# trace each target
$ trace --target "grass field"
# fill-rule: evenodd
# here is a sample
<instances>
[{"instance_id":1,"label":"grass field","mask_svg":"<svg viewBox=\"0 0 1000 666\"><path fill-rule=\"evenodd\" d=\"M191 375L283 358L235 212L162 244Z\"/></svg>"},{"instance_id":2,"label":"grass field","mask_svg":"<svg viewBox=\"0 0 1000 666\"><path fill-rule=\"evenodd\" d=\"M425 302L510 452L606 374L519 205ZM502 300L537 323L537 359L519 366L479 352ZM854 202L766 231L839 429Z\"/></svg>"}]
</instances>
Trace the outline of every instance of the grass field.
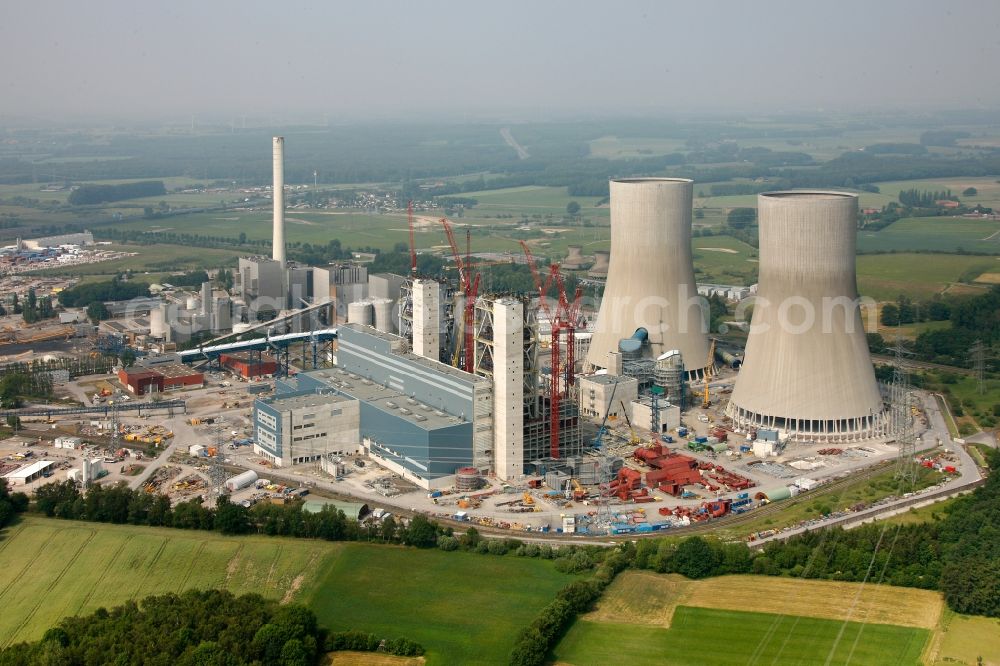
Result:
<instances>
[{"instance_id":1,"label":"grass field","mask_svg":"<svg viewBox=\"0 0 1000 666\"><path fill-rule=\"evenodd\" d=\"M926 299L963 279L973 279L983 272L1000 269L1000 259L993 257L940 254L899 254L860 255L857 259L857 274L860 293L878 300L895 300L900 293L915 299ZM980 294L985 287L975 289Z\"/></svg>"},{"instance_id":2,"label":"grass field","mask_svg":"<svg viewBox=\"0 0 1000 666\"><path fill-rule=\"evenodd\" d=\"M917 250L947 252L962 250L1000 255L1000 225L998 221L957 217L923 217L919 218L905 218L879 231L859 231L857 245L859 251L912 251Z\"/></svg>"},{"instance_id":3,"label":"grass field","mask_svg":"<svg viewBox=\"0 0 1000 666\"><path fill-rule=\"evenodd\" d=\"M793 615L839 621L858 621L930 629L938 626L944 606L940 593L924 590L884 586L861 586L855 583L746 575L732 575L694 581L675 574L659 574L642 571L628 571L619 575L603 595L594 611L587 614L583 619L596 622L627 622L662 627L671 627L671 617L676 607L683 606L736 611L752 610L756 612ZM819 598L825 600L821 605L814 602Z\"/></svg>"},{"instance_id":4,"label":"grass field","mask_svg":"<svg viewBox=\"0 0 1000 666\"><path fill-rule=\"evenodd\" d=\"M114 245L109 249L136 254L131 256L104 262L40 270L36 273L43 275L67 275L89 277L96 280L108 278L120 272L129 270L141 273L149 272L186 271L201 269L211 269L226 266L234 266L241 253L234 250L207 248L167 244L145 245Z\"/></svg>"},{"instance_id":5,"label":"grass field","mask_svg":"<svg viewBox=\"0 0 1000 666\"><path fill-rule=\"evenodd\" d=\"M798 664L845 664L849 655L851 664L962 664L973 666L980 655L987 666L1000 666L1000 620L959 615L946 609L940 593L916 589L781 577L727 576L695 581L673 574L626 570L613 581L592 611L580 617L556 650L557 663L579 666L602 663L735 664L779 663ZM838 645L829 662L825 662L835 641ZM838 643L834 635L844 629Z\"/></svg>"},{"instance_id":6,"label":"grass field","mask_svg":"<svg viewBox=\"0 0 1000 666\"><path fill-rule=\"evenodd\" d=\"M630 624L595 623L579 619L555 649L555 658L558 663L582 666L628 663L633 666L668 664L688 665L693 664L733 665L772 664L845 664L881 666L918 664L929 635L927 630L887 625L865 624L774 614L707 609L681 606L676 609L670 629Z\"/></svg>"},{"instance_id":7,"label":"grass field","mask_svg":"<svg viewBox=\"0 0 1000 666\"><path fill-rule=\"evenodd\" d=\"M318 574L313 587L301 597L316 613L321 624L333 630L358 629L392 637L404 636L425 645L428 664L505 663L518 630L529 623L535 615L573 577L557 573L550 561L519 558L486 556L461 552L421 551L390 547L351 546L344 549L339 556L330 560Z\"/></svg>"},{"instance_id":8,"label":"grass field","mask_svg":"<svg viewBox=\"0 0 1000 666\"><path fill-rule=\"evenodd\" d=\"M1000 619L960 615L948 612L943 621L941 630L935 639L929 662L936 666L959 664L973 666L977 665L977 658L982 657L984 666L1000 666Z\"/></svg>"},{"instance_id":9,"label":"grass field","mask_svg":"<svg viewBox=\"0 0 1000 666\"><path fill-rule=\"evenodd\" d=\"M505 663L516 633L573 577L556 572L551 561L371 545L262 537L224 537L213 533L64 521L29 516L0 536L0 647L18 641L36 639L62 618L150 595L196 588L226 588L237 594L255 592L268 597L307 604L315 611L322 625L334 630L358 629L391 637L404 636L424 644L429 664L473 663Z\"/></svg>"},{"instance_id":10,"label":"grass field","mask_svg":"<svg viewBox=\"0 0 1000 666\"><path fill-rule=\"evenodd\" d=\"M922 524L935 520L935 516L939 519L943 519L949 512L956 499L951 498L919 508L912 508L905 512L891 517L880 519L882 523L907 525L912 524Z\"/></svg>"},{"instance_id":11,"label":"grass field","mask_svg":"<svg viewBox=\"0 0 1000 666\"><path fill-rule=\"evenodd\" d=\"M0 639L0 647L20 640L34 640L65 616L83 614L145 596L196 588L226 588L237 594L253 592L277 599L291 598L300 586L309 584L321 561L341 547L323 542L296 541L259 537L231 538L211 534L165 529L83 523L27 517L18 525L5 531L0 542Z\"/></svg>"}]
</instances>

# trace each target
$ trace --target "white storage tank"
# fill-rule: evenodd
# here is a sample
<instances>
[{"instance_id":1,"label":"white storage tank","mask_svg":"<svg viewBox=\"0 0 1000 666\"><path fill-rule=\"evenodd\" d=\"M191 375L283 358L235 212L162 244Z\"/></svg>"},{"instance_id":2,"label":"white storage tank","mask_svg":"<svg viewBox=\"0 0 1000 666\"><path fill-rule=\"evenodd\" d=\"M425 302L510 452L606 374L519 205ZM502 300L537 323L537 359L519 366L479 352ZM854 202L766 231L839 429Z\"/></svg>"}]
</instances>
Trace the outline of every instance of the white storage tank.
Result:
<instances>
[{"instance_id":1,"label":"white storage tank","mask_svg":"<svg viewBox=\"0 0 1000 666\"><path fill-rule=\"evenodd\" d=\"M379 298L372 301L373 312L374 316L374 324L377 330L386 333L395 333L395 327L393 317L394 300L386 298Z\"/></svg>"},{"instance_id":2,"label":"white storage tank","mask_svg":"<svg viewBox=\"0 0 1000 666\"><path fill-rule=\"evenodd\" d=\"M369 326L373 326L373 307L371 302L367 301L357 301L348 304L348 323L357 324Z\"/></svg>"},{"instance_id":3,"label":"white storage tank","mask_svg":"<svg viewBox=\"0 0 1000 666\"><path fill-rule=\"evenodd\" d=\"M257 481L258 477L255 471L251 470L248 470L227 480L225 483L226 489L231 492L234 492L252 485Z\"/></svg>"},{"instance_id":4,"label":"white storage tank","mask_svg":"<svg viewBox=\"0 0 1000 666\"><path fill-rule=\"evenodd\" d=\"M167 324L167 303L162 303L150 311L150 335L155 338L168 338L169 328Z\"/></svg>"}]
</instances>

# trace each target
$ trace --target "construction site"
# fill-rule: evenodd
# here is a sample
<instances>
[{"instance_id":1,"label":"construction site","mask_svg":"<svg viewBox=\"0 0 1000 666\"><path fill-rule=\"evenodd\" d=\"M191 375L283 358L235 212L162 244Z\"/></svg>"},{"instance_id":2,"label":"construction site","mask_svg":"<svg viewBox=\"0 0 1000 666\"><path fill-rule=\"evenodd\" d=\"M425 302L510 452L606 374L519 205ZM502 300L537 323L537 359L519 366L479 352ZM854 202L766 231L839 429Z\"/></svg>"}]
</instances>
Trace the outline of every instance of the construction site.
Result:
<instances>
[{"instance_id":1,"label":"construction site","mask_svg":"<svg viewBox=\"0 0 1000 666\"><path fill-rule=\"evenodd\" d=\"M598 535L651 532L727 518L806 493L887 460L899 459L900 470L912 468L918 450L948 448L948 430L926 412L930 403L908 389L901 378L889 385L877 384L861 322L854 269L857 196L838 192L777 192L760 194L760 281L731 295L736 299L757 295L749 335L711 337L705 291L720 287L695 283L691 246L693 183L684 179L636 178L610 181L611 251L590 261L574 246L564 263L539 261L530 242L519 242L534 288L523 293L489 291L489 270L510 257L486 258L475 252L468 228L463 246L451 220L438 219L448 265L443 276L419 273L413 207L408 206L410 272L370 274L362 263L302 267L285 261L283 138L274 137L273 256L242 258L233 295L206 284L174 314L166 301L148 306L148 340L118 339L113 354L132 348L139 360L133 368L117 368L118 383L82 389L82 403L100 408L108 390L117 405L173 391L180 402L241 383L234 396L199 405L198 414L181 423L175 413L157 428L112 418L115 443L170 449L170 459L136 481L176 499L227 492L225 480L248 468L298 483L249 483L256 493L282 494L306 482L345 496L422 511L447 519L513 530ZM793 300L833 319L790 326L780 305ZM217 336L184 351L169 351L180 321L187 330L211 330ZM258 313L266 301L275 315L257 324L240 323L240 312ZM72 326L33 335L71 335ZM596 287L596 301L583 301L587 285Z\"/></svg>"}]
</instances>

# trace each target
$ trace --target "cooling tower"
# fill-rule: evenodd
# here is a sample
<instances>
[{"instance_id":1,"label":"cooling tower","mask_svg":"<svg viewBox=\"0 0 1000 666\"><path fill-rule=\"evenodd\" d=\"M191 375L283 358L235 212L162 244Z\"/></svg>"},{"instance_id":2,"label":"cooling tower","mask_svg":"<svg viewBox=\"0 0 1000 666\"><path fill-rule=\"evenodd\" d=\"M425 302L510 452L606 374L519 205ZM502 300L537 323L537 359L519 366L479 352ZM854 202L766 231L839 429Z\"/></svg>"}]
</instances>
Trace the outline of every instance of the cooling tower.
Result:
<instances>
[{"instance_id":1,"label":"cooling tower","mask_svg":"<svg viewBox=\"0 0 1000 666\"><path fill-rule=\"evenodd\" d=\"M838 192L789 191L760 194L758 200L760 233L759 284L745 356L727 411L737 428L770 427L798 438L828 441L847 441L872 438L884 433L883 405L874 374L857 299L855 264L857 196Z\"/></svg>"},{"instance_id":2,"label":"cooling tower","mask_svg":"<svg viewBox=\"0 0 1000 666\"><path fill-rule=\"evenodd\" d=\"M588 272L588 276L593 277L604 277L608 274L610 252L604 251L595 251L594 256L594 262Z\"/></svg>"},{"instance_id":3,"label":"cooling tower","mask_svg":"<svg viewBox=\"0 0 1000 666\"><path fill-rule=\"evenodd\" d=\"M280 262L282 270L286 268L285 228L284 230L284 179L283 156L284 137L273 137L273 187L272 191L273 203L272 257L274 261Z\"/></svg>"},{"instance_id":4,"label":"cooling tower","mask_svg":"<svg viewBox=\"0 0 1000 666\"><path fill-rule=\"evenodd\" d=\"M568 254L562 263L562 267L572 270L580 268L581 265L584 264L585 260L581 253L582 251L582 246L568 246Z\"/></svg>"},{"instance_id":5,"label":"cooling tower","mask_svg":"<svg viewBox=\"0 0 1000 666\"><path fill-rule=\"evenodd\" d=\"M639 329L646 329L639 352L642 358L655 359L670 350L679 350L689 379L700 378L710 363L702 300L698 296L694 277L691 240L693 182L685 179L637 178L610 181L611 254L604 294L587 360L594 366L606 369L611 363L609 353L618 352L620 340L634 337Z\"/></svg>"}]
</instances>

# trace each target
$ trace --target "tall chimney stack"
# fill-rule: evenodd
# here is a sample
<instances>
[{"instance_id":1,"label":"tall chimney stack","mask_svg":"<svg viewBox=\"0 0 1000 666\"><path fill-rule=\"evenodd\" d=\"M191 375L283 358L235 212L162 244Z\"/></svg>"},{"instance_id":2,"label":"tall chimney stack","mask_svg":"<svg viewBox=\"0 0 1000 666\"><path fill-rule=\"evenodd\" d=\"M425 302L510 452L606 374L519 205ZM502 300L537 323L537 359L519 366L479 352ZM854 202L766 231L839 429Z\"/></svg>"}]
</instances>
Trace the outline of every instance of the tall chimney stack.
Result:
<instances>
[{"instance_id":1,"label":"tall chimney stack","mask_svg":"<svg viewBox=\"0 0 1000 666\"><path fill-rule=\"evenodd\" d=\"M272 246L273 250L272 257L275 261L279 261L283 270L286 268L286 254L284 228L284 180L283 155L284 137L273 137L273 219Z\"/></svg>"}]
</instances>

